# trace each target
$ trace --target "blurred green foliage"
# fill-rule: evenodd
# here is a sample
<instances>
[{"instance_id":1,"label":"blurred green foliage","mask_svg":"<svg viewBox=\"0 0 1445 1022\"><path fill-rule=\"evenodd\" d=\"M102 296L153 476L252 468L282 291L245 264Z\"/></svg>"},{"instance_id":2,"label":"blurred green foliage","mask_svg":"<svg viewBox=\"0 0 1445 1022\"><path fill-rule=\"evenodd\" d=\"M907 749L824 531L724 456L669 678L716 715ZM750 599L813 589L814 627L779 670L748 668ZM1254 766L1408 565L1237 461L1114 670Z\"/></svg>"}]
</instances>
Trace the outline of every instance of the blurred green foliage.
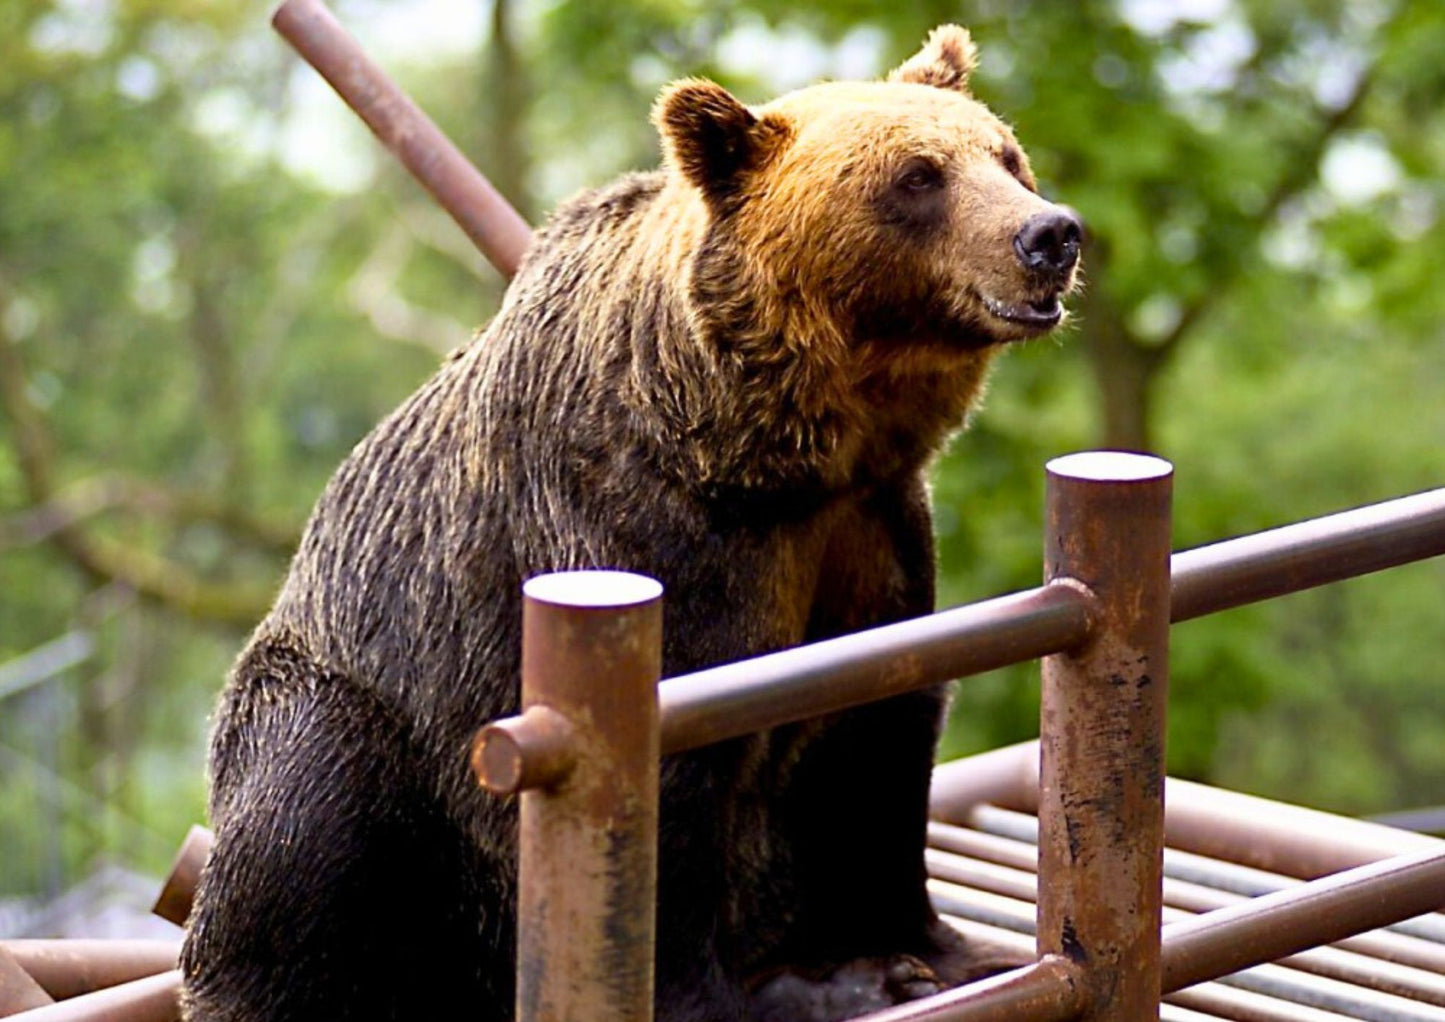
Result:
<instances>
[{"instance_id":1,"label":"blurred green foliage","mask_svg":"<svg viewBox=\"0 0 1445 1022\"><path fill-rule=\"evenodd\" d=\"M469 39L407 49L408 23L448 8L345 0L338 12L455 139L534 217L574 189L657 160L647 111L658 86L679 74L711 74L752 102L820 77L874 75L906 57L936 22L968 23L983 51L974 91L1015 124L1048 194L1079 208L1089 225L1088 282L1066 335L1013 352L996 374L988 402L936 472L943 603L963 602L1037 584L1044 460L1096 445L1153 449L1175 461L1178 548L1445 483L1445 404L1439 400L1445 326L1437 237L1445 184L1445 7L1430 0L1120 0L1108 3L663 0L483 4ZM56 889L101 857L159 871L203 807L205 719L229 661L284 570L287 549L324 480L348 449L493 308L502 287L458 233L327 96L252 7L199 0L0 0L0 863L0 895ZM1177 774L1358 813L1445 801L1436 662L1443 568L1426 564L1181 626L1174 646L1169 757ZM944 752L956 755L1036 733L1037 667L1026 666L963 682ZM28 653L67 635L88 644L89 656L49 675Z\"/></svg>"}]
</instances>

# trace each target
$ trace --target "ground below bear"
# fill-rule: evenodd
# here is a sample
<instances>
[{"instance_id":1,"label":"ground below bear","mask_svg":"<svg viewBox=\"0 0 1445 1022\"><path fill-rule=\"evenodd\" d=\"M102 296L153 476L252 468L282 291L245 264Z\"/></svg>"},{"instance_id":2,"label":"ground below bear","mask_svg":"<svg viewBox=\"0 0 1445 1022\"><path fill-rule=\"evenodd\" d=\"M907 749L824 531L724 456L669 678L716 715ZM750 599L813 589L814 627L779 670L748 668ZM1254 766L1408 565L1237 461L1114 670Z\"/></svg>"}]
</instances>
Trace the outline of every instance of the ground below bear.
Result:
<instances>
[{"instance_id":1,"label":"ground below bear","mask_svg":"<svg viewBox=\"0 0 1445 1022\"><path fill-rule=\"evenodd\" d=\"M514 1017L515 808L480 791L467 766L470 739L482 723L517 711L521 582L564 568L619 568L653 575L666 585L664 672L686 672L932 611L935 567L925 471L978 398L989 364L1004 346L1056 327L1076 273L1081 228L1071 212L1043 200L1012 131L967 91L976 51L965 30L945 25L883 82L818 84L752 109L715 84L692 78L666 88L653 110L665 154L662 170L631 175L565 203L539 233L492 324L357 446L322 494L273 608L238 659L216 711L210 762L214 850L200 886L183 953L185 1017L201 1020L393 1020L448 1016L460 1006L489 1022ZM936 689L668 758L662 779L657 1016L664 1022L835 1020L939 990L990 967L935 916L924 888L926 788L945 695Z\"/></svg>"}]
</instances>

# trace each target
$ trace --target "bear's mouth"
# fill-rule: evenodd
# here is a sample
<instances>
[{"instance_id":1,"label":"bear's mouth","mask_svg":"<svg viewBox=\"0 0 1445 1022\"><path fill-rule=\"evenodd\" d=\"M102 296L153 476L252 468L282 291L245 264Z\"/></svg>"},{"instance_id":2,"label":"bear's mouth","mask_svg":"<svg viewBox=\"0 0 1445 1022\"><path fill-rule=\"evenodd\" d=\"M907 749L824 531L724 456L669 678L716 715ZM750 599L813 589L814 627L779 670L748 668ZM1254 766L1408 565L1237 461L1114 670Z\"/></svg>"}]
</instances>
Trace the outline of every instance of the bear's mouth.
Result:
<instances>
[{"instance_id":1,"label":"bear's mouth","mask_svg":"<svg viewBox=\"0 0 1445 1022\"><path fill-rule=\"evenodd\" d=\"M980 293L983 304L992 316L1010 323L1039 330L1047 330L1057 325L1062 318L1063 310L1059 295L1054 295L1032 301L1020 303L1009 303Z\"/></svg>"}]
</instances>

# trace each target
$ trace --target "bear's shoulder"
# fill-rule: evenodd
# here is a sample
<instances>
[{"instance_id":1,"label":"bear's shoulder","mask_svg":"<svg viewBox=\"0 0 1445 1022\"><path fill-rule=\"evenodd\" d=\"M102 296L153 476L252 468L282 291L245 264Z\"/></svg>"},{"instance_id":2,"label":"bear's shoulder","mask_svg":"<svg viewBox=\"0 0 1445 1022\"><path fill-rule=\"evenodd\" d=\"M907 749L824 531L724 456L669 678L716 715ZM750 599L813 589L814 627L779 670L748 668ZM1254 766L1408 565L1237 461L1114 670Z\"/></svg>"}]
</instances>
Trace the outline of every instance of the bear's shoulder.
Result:
<instances>
[{"instance_id":1,"label":"bear's shoulder","mask_svg":"<svg viewBox=\"0 0 1445 1022\"><path fill-rule=\"evenodd\" d=\"M585 190L560 203L536 233L529 260L589 233L626 223L651 207L663 190L666 179L661 171L631 172L606 185Z\"/></svg>"}]
</instances>

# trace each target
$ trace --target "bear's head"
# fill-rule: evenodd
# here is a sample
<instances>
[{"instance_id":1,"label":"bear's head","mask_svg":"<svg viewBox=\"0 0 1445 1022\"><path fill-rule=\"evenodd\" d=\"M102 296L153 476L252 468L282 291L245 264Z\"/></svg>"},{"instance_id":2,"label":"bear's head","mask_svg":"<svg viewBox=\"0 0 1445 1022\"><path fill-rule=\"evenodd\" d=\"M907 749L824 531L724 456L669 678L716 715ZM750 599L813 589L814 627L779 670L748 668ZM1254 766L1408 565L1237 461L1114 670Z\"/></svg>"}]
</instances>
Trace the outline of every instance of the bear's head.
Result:
<instances>
[{"instance_id":1,"label":"bear's head","mask_svg":"<svg viewBox=\"0 0 1445 1022\"><path fill-rule=\"evenodd\" d=\"M858 351L873 351L870 364L912 362L935 371L984 363L998 344L1039 335L1062 322L1061 298L1074 286L1081 238L1080 222L1069 210L1040 198L1029 164L1008 126L968 93L968 78L977 61L974 45L965 29L947 24L934 30L922 50L880 82L832 82L811 86L751 110L718 85L698 78L680 81L663 92L654 111L673 181L705 209L691 269L690 296L699 327L724 342L810 347L812 359L858 362Z\"/></svg>"}]
</instances>

